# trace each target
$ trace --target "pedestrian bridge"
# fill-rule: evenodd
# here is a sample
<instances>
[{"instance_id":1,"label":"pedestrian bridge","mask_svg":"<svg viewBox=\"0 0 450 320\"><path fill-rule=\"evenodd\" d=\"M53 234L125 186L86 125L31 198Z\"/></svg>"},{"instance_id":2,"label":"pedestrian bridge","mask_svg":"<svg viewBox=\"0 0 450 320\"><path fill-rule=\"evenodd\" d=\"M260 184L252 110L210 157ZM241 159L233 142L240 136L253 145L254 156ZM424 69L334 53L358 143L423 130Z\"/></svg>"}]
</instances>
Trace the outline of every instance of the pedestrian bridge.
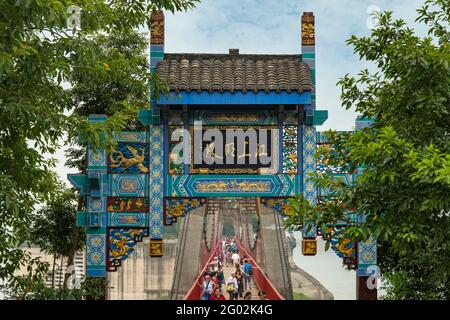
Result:
<instances>
[{"instance_id":1,"label":"pedestrian bridge","mask_svg":"<svg viewBox=\"0 0 450 320\"><path fill-rule=\"evenodd\" d=\"M258 300L259 298L258 294L260 291L266 294L267 299L272 300L286 300L278 291L271 282L270 280L265 274L263 270L243 247L239 241L235 244L237 244L241 257L245 255L253 267L252 284L251 290L252 296L252 300ZM212 252L211 256L209 257L208 261L202 269L199 276L195 280L189 292L184 296L183 300L200 300L203 289L203 274L206 272L209 265L213 260L216 255L217 257L221 249L219 243ZM223 266L223 271L226 279L228 275L234 272L234 268Z\"/></svg>"},{"instance_id":2,"label":"pedestrian bridge","mask_svg":"<svg viewBox=\"0 0 450 320\"><path fill-rule=\"evenodd\" d=\"M247 257L253 267L253 277L252 299L259 299L258 292L265 292L267 299L272 300L292 299L292 285L288 257L288 249L282 218L276 210L261 205L258 198L219 198L215 199L208 199L208 205L191 211L179 222L178 245L175 261L174 276L170 299L197 300L201 298L203 280L203 276L209 264L219 252L221 240L232 232L232 236L239 240L236 243L241 257ZM223 267L225 281L234 269ZM227 293L223 292L227 299Z\"/></svg>"}]
</instances>

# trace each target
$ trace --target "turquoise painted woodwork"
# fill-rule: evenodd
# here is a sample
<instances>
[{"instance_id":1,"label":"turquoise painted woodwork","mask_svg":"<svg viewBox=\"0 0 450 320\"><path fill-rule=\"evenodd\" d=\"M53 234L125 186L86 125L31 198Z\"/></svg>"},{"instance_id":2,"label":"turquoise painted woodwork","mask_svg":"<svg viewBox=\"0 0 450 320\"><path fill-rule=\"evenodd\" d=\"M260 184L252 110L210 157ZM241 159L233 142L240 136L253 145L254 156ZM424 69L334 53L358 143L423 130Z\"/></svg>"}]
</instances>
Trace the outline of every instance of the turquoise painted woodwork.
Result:
<instances>
[{"instance_id":1,"label":"turquoise painted woodwork","mask_svg":"<svg viewBox=\"0 0 450 320\"><path fill-rule=\"evenodd\" d=\"M151 239L162 239L164 230L163 225L164 218L163 211L164 185L164 162L163 125L150 125L150 181L149 186L150 208L150 217L149 221L150 235Z\"/></svg>"},{"instance_id":2,"label":"turquoise painted woodwork","mask_svg":"<svg viewBox=\"0 0 450 320\"><path fill-rule=\"evenodd\" d=\"M128 212L113 212L108 214L110 215L109 222L108 226L113 227L128 227L132 228L141 227L148 227L148 213Z\"/></svg>"},{"instance_id":3,"label":"turquoise painted woodwork","mask_svg":"<svg viewBox=\"0 0 450 320\"><path fill-rule=\"evenodd\" d=\"M132 131L134 132L128 131L124 131L122 132L113 134L116 141L120 143L145 143L149 142L149 133L147 132L140 132Z\"/></svg>"},{"instance_id":4,"label":"turquoise painted woodwork","mask_svg":"<svg viewBox=\"0 0 450 320\"><path fill-rule=\"evenodd\" d=\"M250 92L244 93L239 91L234 93L228 92L219 93L215 92L211 93L201 91L203 92L190 92L170 93L167 97L163 96L157 101L158 105L207 105L211 106L216 105L268 105L310 104L312 101L310 91L306 91L300 94L297 92L290 92L292 93L283 92L277 93L272 91L268 93L264 92Z\"/></svg>"},{"instance_id":5,"label":"turquoise painted woodwork","mask_svg":"<svg viewBox=\"0 0 450 320\"><path fill-rule=\"evenodd\" d=\"M88 228L109 227L148 227L148 213L130 212L108 212L110 213L102 212L89 212L81 211L77 212L76 221L77 226L90 227ZM97 222L94 226L93 219L96 215Z\"/></svg>"},{"instance_id":6,"label":"turquoise painted woodwork","mask_svg":"<svg viewBox=\"0 0 450 320\"><path fill-rule=\"evenodd\" d=\"M101 197L110 195L109 194L108 184L109 180L108 175L106 172L106 168L102 171L97 168L93 170L89 171L85 174L68 174L68 179L74 187L78 189L80 193L80 195L84 196L91 195L92 191L91 189L92 185L90 184L89 177L89 173L98 173L98 176L100 184L99 187L100 187L99 192Z\"/></svg>"},{"instance_id":7,"label":"turquoise painted woodwork","mask_svg":"<svg viewBox=\"0 0 450 320\"><path fill-rule=\"evenodd\" d=\"M377 259L377 242L375 238L371 238L366 241L358 241L356 245L358 249L356 258L353 252L347 265L357 269L356 276L378 276ZM363 172L364 167L358 167L355 172L345 172L345 167L332 167L322 162L319 157L317 165L317 172L329 174L335 179L341 179L345 184L350 185L354 184L359 175ZM325 188L318 188L317 199L318 203L322 203L333 200L334 195L331 191ZM364 222L366 216L361 212L350 212L349 210L348 214L351 222L357 224ZM355 127L357 131L371 125L372 121L366 118L358 117L356 120L356 125ZM330 143L326 132L317 132L316 137L318 145L325 145ZM349 256L345 257L342 253L342 245L340 252L337 239L331 239L333 249L340 257L344 258L344 263ZM340 233L347 226L346 223L341 223ZM347 250L354 243L347 243Z\"/></svg>"},{"instance_id":8,"label":"turquoise painted woodwork","mask_svg":"<svg viewBox=\"0 0 450 320\"><path fill-rule=\"evenodd\" d=\"M87 168L86 173L83 177L78 176L80 183L83 179L82 185L87 187L85 194L86 208L85 221L87 228L86 259L86 271L87 276L98 277L106 277L106 253L107 249L106 242L106 227L108 223L108 218L106 210L106 198L108 195L108 190L109 184L107 172L107 155L105 150L100 148L94 150L91 146L87 146ZM88 120L92 123L104 122L108 119L105 115L91 115Z\"/></svg>"},{"instance_id":9,"label":"turquoise painted woodwork","mask_svg":"<svg viewBox=\"0 0 450 320\"><path fill-rule=\"evenodd\" d=\"M148 174L108 174L110 190L108 195L115 198L120 196L125 197L143 197L148 196L148 181L149 179Z\"/></svg>"},{"instance_id":10,"label":"turquoise painted woodwork","mask_svg":"<svg viewBox=\"0 0 450 320\"><path fill-rule=\"evenodd\" d=\"M365 241L358 241L358 263L357 276L367 276L376 275L375 272L378 272L376 267L377 263L377 243L375 239L371 238Z\"/></svg>"},{"instance_id":11,"label":"turquoise painted woodwork","mask_svg":"<svg viewBox=\"0 0 450 320\"><path fill-rule=\"evenodd\" d=\"M303 125L302 128L303 159L303 184L304 188L303 193L303 197L312 204L317 204L317 190L312 180L312 176L316 173L316 159L315 155L316 149L316 130L314 126ZM310 222L305 220L305 225L303 229L303 238L315 238L317 235L317 227Z\"/></svg>"},{"instance_id":12,"label":"turquoise painted woodwork","mask_svg":"<svg viewBox=\"0 0 450 320\"><path fill-rule=\"evenodd\" d=\"M101 228L88 228L86 238L86 275L92 277L106 277L106 227Z\"/></svg>"},{"instance_id":13,"label":"turquoise painted woodwork","mask_svg":"<svg viewBox=\"0 0 450 320\"><path fill-rule=\"evenodd\" d=\"M299 192L296 188L298 175L281 174L279 175L189 175L169 176L168 183L168 195L175 197L262 197L285 196L294 196Z\"/></svg>"},{"instance_id":14,"label":"turquoise painted woodwork","mask_svg":"<svg viewBox=\"0 0 450 320\"><path fill-rule=\"evenodd\" d=\"M227 111L210 109L206 110L193 110L190 122L191 125L200 121L204 125L212 125L231 126L240 125L244 126L261 125L278 125L278 118L276 112L273 110L262 110L256 107L251 109Z\"/></svg>"},{"instance_id":15,"label":"turquoise painted woodwork","mask_svg":"<svg viewBox=\"0 0 450 320\"><path fill-rule=\"evenodd\" d=\"M141 123L143 125L149 125L153 124L153 120L152 111L150 110L140 110L138 113L138 119Z\"/></svg>"},{"instance_id":16,"label":"turquoise painted woodwork","mask_svg":"<svg viewBox=\"0 0 450 320\"><path fill-rule=\"evenodd\" d=\"M148 228L109 228L107 232L108 232L108 249L109 247L107 266L107 271L112 272L117 271L117 268L121 266L123 261L127 259L134 251L134 248L138 242L142 242L143 238L148 236Z\"/></svg>"},{"instance_id":17,"label":"turquoise painted woodwork","mask_svg":"<svg viewBox=\"0 0 450 320\"><path fill-rule=\"evenodd\" d=\"M323 125L328 118L328 111L326 110L315 110L314 113L313 125L318 126Z\"/></svg>"}]
</instances>

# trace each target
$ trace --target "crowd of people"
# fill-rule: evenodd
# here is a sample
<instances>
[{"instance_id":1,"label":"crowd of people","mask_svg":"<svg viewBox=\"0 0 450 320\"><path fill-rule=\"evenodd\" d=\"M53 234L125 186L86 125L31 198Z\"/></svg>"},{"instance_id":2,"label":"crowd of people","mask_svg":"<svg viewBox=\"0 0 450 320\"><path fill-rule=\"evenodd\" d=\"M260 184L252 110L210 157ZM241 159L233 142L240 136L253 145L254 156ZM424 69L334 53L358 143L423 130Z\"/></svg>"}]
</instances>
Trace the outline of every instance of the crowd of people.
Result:
<instances>
[{"instance_id":1,"label":"crowd of people","mask_svg":"<svg viewBox=\"0 0 450 320\"><path fill-rule=\"evenodd\" d=\"M252 293L251 291L253 283L253 266L250 259L244 255L241 255L237 246L235 238L225 238L219 245L219 251L217 256L210 263L203 275L203 287L202 296L203 300L236 300L240 299L247 300L252 300ZM258 295L259 299L266 300L266 293L259 290ZM228 275L224 275L224 265L227 269L232 268L232 272Z\"/></svg>"}]
</instances>

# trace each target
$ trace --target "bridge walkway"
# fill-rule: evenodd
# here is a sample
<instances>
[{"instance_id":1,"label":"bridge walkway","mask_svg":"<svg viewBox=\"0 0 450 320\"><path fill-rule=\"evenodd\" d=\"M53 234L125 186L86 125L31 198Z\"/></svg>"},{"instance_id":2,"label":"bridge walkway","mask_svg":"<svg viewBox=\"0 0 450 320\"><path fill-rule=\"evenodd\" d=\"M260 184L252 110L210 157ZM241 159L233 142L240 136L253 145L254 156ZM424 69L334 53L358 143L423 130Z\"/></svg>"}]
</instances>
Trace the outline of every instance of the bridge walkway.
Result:
<instances>
[{"instance_id":1,"label":"bridge walkway","mask_svg":"<svg viewBox=\"0 0 450 320\"><path fill-rule=\"evenodd\" d=\"M270 280L253 258L249 258L250 262L253 266L253 278L251 291L252 293L252 300L259 300L258 293L260 290L265 292L268 300L285 300L285 299L272 284ZM183 300L200 300L203 287L203 276L209 264L217 254L220 249L218 244L212 252L212 254L194 282L193 285L189 291L185 296ZM251 257L238 241L237 244L241 256ZM223 267L225 279L234 271L232 267Z\"/></svg>"}]
</instances>

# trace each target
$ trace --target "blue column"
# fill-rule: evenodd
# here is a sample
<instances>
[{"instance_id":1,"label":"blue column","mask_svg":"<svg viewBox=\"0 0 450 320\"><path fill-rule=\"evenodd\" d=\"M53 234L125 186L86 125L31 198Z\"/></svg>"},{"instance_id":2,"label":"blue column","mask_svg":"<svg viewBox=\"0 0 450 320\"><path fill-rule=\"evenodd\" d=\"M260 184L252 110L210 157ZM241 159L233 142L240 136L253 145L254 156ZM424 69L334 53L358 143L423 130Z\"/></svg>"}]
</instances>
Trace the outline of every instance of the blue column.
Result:
<instances>
[{"instance_id":1,"label":"blue column","mask_svg":"<svg viewBox=\"0 0 450 320\"><path fill-rule=\"evenodd\" d=\"M86 172L88 191L86 195L86 224L87 228L86 249L86 275L92 277L106 277L107 247L106 245L107 241L106 237L108 221L106 202L108 193L107 156L105 149L95 149L89 145L87 149L87 170ZM106 115L91 115L88 120L92 123L99 122L103 122L107 119Z\"/></svg>"},{"instance_id":2,"label":"blue column","mask_svg":"<svg viewBox=\"0 0 450 320\"><path fill-rule=\"evenodd\" d=\"M302 60L310 67L313 86L312 91L312 100L310 105L305 105L304 124L302 125L303 163L303 197L313 205L317 205L317 190L310 178L316 171L316 160L315 156L316 142L316 130L314 125L314 112L316 108L316 99L315 44L315 18L313 12L304 12L301 21L301 34L302 56ZM317 227L310 221L304 221L303 238L315 239L317 235Z\"/></svg>"},{"instance_id":3,"label":"blue column","mask_svg":"<svg viewBox=\"0 0 450 320\"><path fill-rule=\"evenodd\" d=\"M163 188L164 177L163 144L163 125L150 125L150 179L149 183L150 211L150 235L151 239L163 239Z\"/></svg>"},{"instance_id":4,"label":"blue column","mask_svg":"<svg viewBox=\"0 0 450 320\"><path fill-rule=\"evenodd\" d=\"M152 116L151 124L149 130L149 142L150 168L149 172L150 176L149 181L149 219L150 253L151 256L161 256L163 253L163 248L161 240L163 239L163 212L164 190L164 178L165 174L164 165L164 151L165 147L164 140L164 126L161 122L160 109L150 91L150 108ZM162 11L157 11L150 17L150 71L153 75L158 62L164 59L164 15Z\"/></svg>"},{"instance_id":5,"label":"blue column","mask_svg":"<svg viewBox=\"0 0 450 320\"><path fill-rule=\"evenodd\" d=\"M316 131L314 126L302 125L303 163L303 196L310 204L315 205L317 204L317 189L312 181L310 177L316 173L316 159L315 155L316 143ZM309 221L305 221L303 232L303 238L315 238L317 235L317 227L313 223Z\"/></svg>"}]
</instances>

